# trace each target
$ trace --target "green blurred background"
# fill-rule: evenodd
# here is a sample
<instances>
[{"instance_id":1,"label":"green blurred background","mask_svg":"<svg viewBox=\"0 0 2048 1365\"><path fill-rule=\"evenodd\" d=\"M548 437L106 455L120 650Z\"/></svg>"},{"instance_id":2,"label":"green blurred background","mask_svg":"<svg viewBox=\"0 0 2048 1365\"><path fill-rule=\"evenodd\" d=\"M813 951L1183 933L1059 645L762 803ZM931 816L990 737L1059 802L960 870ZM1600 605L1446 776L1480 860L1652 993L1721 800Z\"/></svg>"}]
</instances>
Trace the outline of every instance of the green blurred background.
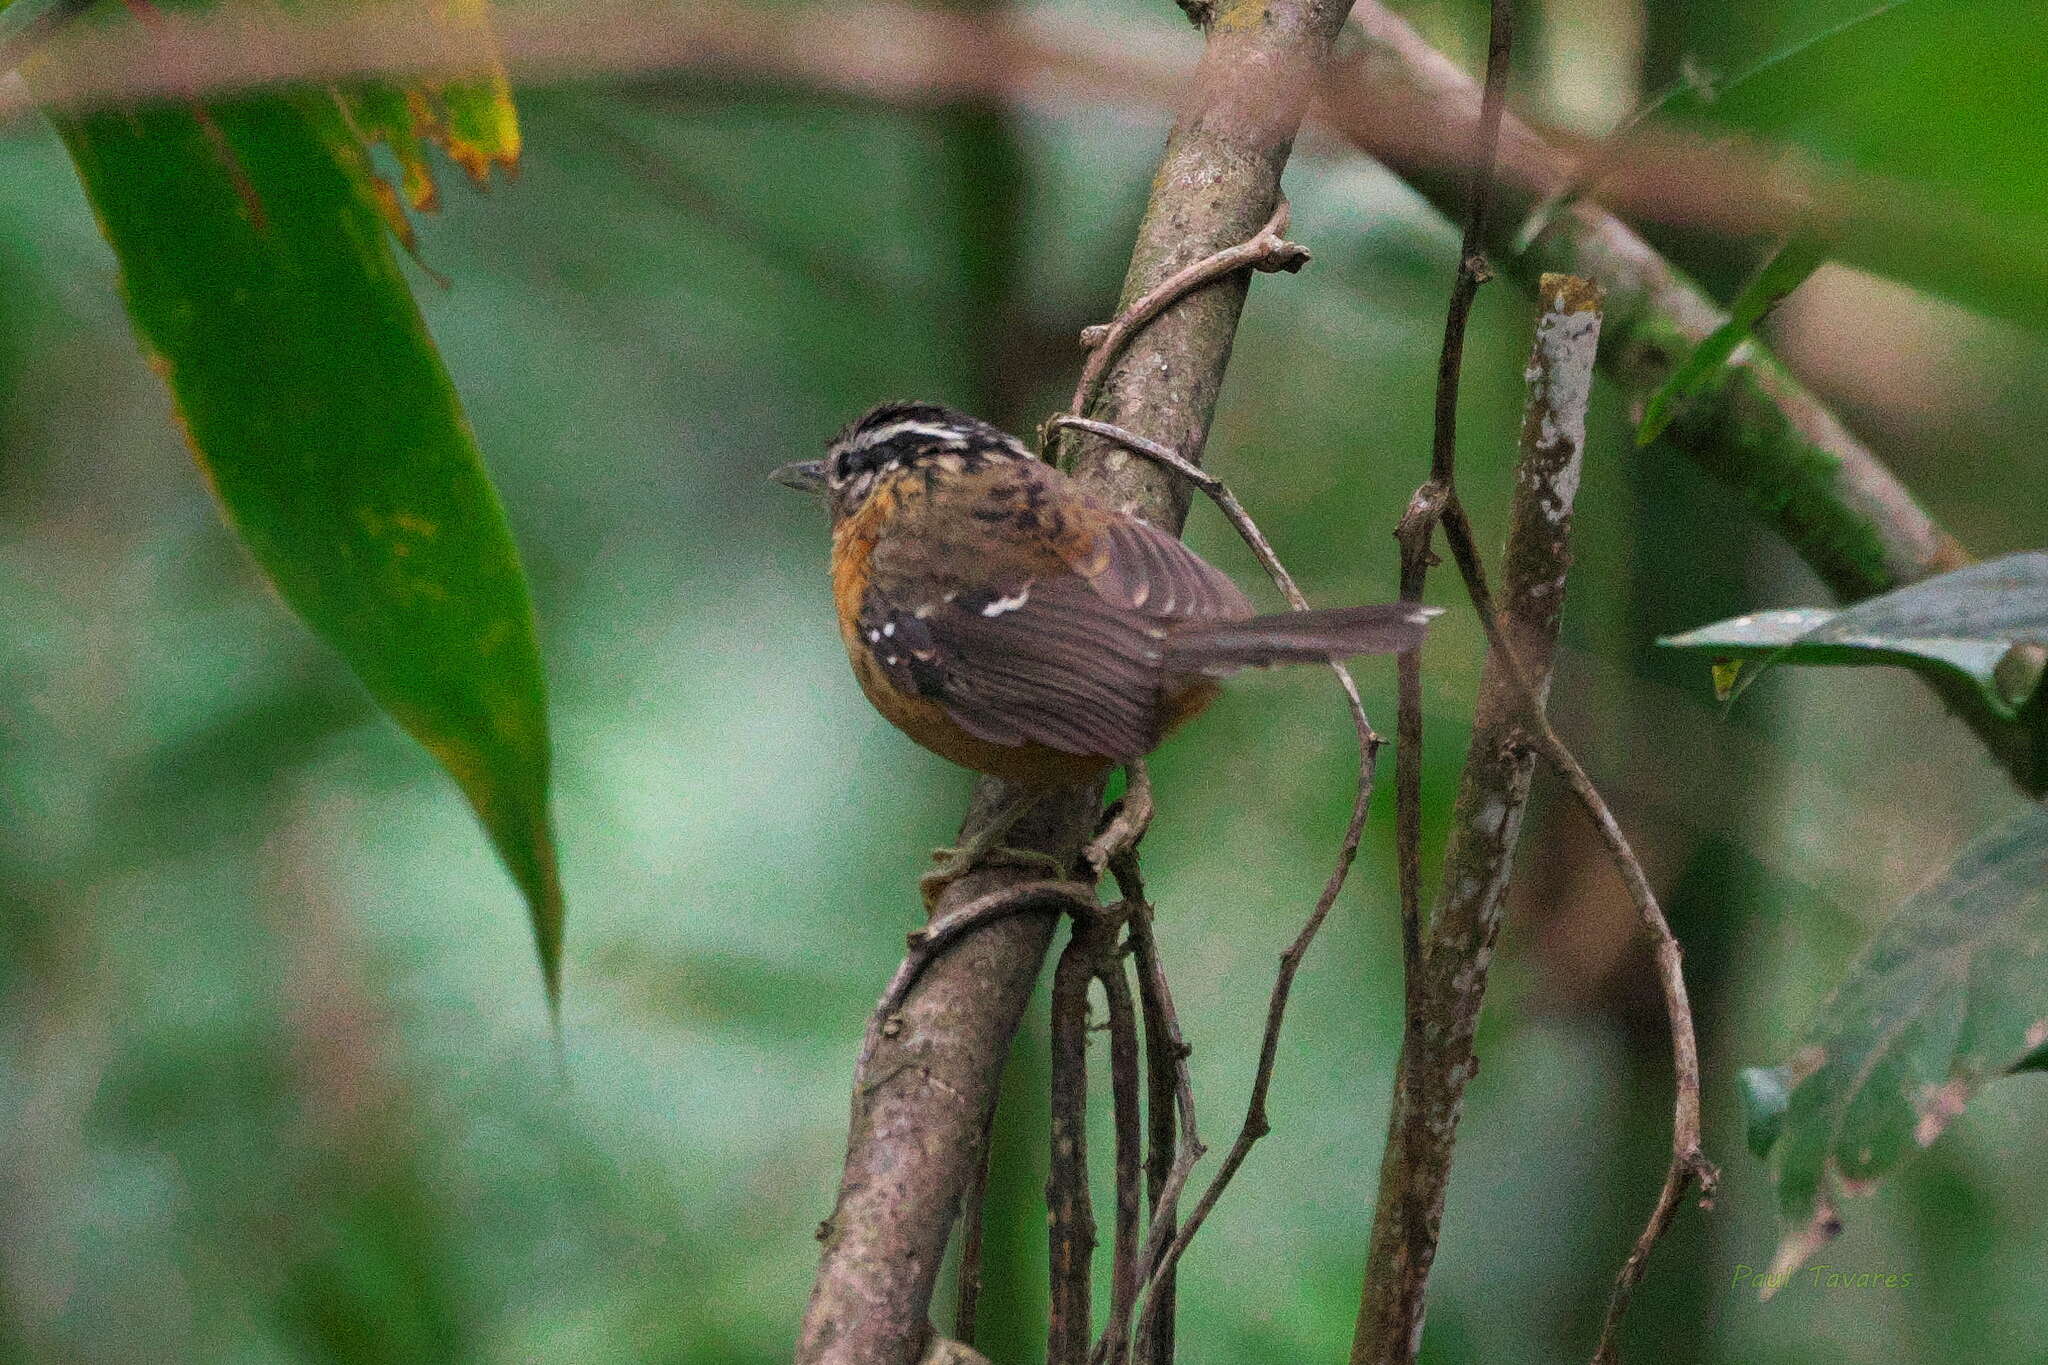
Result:
<instances>
[{"instance_id":1,"label":"green blurred background","mask_svg":"<svg viewBox=\"0 0 2048 1365\"><path fill-rule=\"evenodd\" d=\"M911 879L952 832L970 780L891 732L857 694L829 619L822 512L763 478L878 398L939 397L1025 431L1063 403L1079 358L1071 337L1110 308L1167 122L1163 111L1096 105L903 109L796 88L685 78L521 91L528 150L520 179L425 225L419 292L507 504L534 582L555 707L559 819L570 902L565 1084L558 1079L522 909L453 788L264 588L207 497L122 315L112 263L54 135L31 121L0 126L0 1358L32 1361L785 1360L835 1187L859 1029L917 914ZM1650 638L1753 608L1828 599L1732 497L1661 447L1637 450L1623 399L1597 391L1556 715L1642 846L1688 950L1724 1192L1660 1248L1630 1327L1640 1355L1679 1362L2033 1360L2048 1326L2037 1143L2048 1099L2030 1080L1992 1086L1936 1148L1848 1214L1826 1264L1915 1277L1909 1290L1788 1288L1767 1306L1734 1280L1776 1242L1766 1172L1741 1148L1734 1071L1776 1059L1886 909L2015 798L1969 737L1907 679L1878 671L1779 672L1723 719L1697 666L1656 657ZM1432 1290L1426 1359L1552 1362L1588 1355L1609 1285L1663 1174L1670 1088L1664 1023L1628 909L1578 816L1538 782ZM1210 449L1316 602L1388 596L1394 518L1426 466L1429 392L1456 234L1398 182L1312 134L1287 177L1311 269L1255 284ZM1340 1359L1351 1332L1400 1019L1387 794L1352 883L1299 981L1264 1142L1183 1265L1184 1359ZM1146 851L1212 1146L1240 1119L1272 966L1322 882L1349 803L1353 746L1331 680L1305 670L1246 680L1156 761L1161 812ZM1980 554L2038 544L2048 486L2044 339L1860 274L1826 271L1773 321L1781 351ZM1733 67L1856 7L1797 0L1572 0L1526 10L1518 77L1523 107L1581 132L1608 128L1688 60ZM982 1345L1000 1362L1043 1353L1044 1025L1036 1007L1015 1053L998 1135ZM1490 542L1499 534L1531 312L1504 283L1482 293L1465 368L1464 487ZM1429 651L1428 838L1440 839L1476 678L1478 629L1452 612ZM1165 0L1072 0L1068 12L1112 12L1194 57L1199 41ZM1725 299L1757 252L1663 232ZM1195 510L1193 543L1249 585L1257 568L1210 509ZM1467 59L1484 16L1452 4L1408 13ZM1392 729L1391 669L1361 677L1373 718Z\"/></svg>"}]
</instances>

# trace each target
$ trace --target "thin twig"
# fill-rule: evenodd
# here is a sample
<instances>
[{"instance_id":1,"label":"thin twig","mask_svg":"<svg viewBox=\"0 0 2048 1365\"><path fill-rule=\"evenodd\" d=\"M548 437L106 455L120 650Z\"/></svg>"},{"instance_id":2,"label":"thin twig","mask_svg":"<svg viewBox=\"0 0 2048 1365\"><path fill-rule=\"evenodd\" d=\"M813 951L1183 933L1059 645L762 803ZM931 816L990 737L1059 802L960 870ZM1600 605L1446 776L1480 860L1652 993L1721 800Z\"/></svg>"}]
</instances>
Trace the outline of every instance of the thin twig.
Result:
<instances>
[{"instance_id":1,"label":"thin twig","mask_svg":"<svg viewBox=\"0 0 2048 1365\"><path fill-rule=\"evenodd\" d=\"M1491 7L1487 70L1480 118L1474 127L1467 212L1439 356L1435 392L1430 478L1414 495L1395 533L1400 549L1400 600L1420 605L1426 590L1434 528L1455 492L1457 402L1469 314L1479 286L1492 277L1483 255L1512 39L1512 5L1495 0ZM1423 924L1421 852L1422 771L1425 742L1420 649L1397 655L1396 844L1404 977L1404 1040L1418 1036L1423 1025L1419 993L1427 927Z\"/></svg>"},{"instance_id":2,"label":"thin twig","mask_svg":"<svg viewBox=\"0 0 2048 1365\"><path fill-rule=\"evenodd\" d=\"M1479 120L1473 132L1470 184L1458 266L1447 316L1436 385L1431 479L1447 487L1454 485L1456 445L1456 405L1462 366L1464 334L1472 302L1479 285L1492 277L1483 255L1492 197L1513 32L1513 5L1505 0L1492 0L1487 62Z\"/></svg>"},{"instance_id":3,"label":"thin twig","mask_svg":"<svg viewBox=\"0 0 2048 1365\"><path fill-rule=\"evenodd\" d=\"M1124 907L1146 1028L1149 1098L1148 1200L1151 1218L1134 1276L1141 1290L1176 1229L1175 1209L1180 1191L1207 1150L1199 1136L1191 1077L1186 1061L1192 1052L1181 1029L1152 927L1152 916L1136 859L1127 855L1112 864ZM1175 1277L1170 1268L1152 1280L1153 1305L1136 1339L1140 1365L1170 1365L1173 1358ZM1114 1313L1096 1347L1096 1358L1109 1361L1130 1340L1130 1304L1120 1316ZM1180 1138L1176 1154L1176 1127Z\"/></svg>"},{"instance_id":4,"label":"thin twig","mask_svg":"<svg viewBox=\"0 0 2048 1365\"><path fill-rule=\"evenodd\" d=\"M1088 986L1095 977L1102 935L1100 917L1076 918L1071 936L1056 965L1051 994L1051 1093L1050 1162L1046 1188L1050 1279L1048 1365L1086 1365L1091 1327L1092 1254L1096 1238L1089 1187L1086 1139L1087 1070L1086 1057Z\"/></svg>"},{"instance_id":5,"label":"thin twig","mask_svg":"<svg viewBox=\"0 0 2048 1365\"><path fill-rule=\"evenodd\" d=\"M1278 1041L1295 974L1349 874L1369 810L1381 737L1373 730L1349 669L1334 658L1330 664L1344 691L1360 750L1359 775L1352 811L1335 866L1311 914L1282 957L1269 999L1260 1057L1245 1118L1228 1154L1183 1226L1167 1230L1156 1216L1142 1261L1150 1290L1139 1326L1141 1340L1151 1319L1161 1310L1158 1282L1172 1270L1256 1143L1271 1129L1265 1106L1277 1057ZM1116 443L1181 474L1213 500L1261 562L1293 610L1308 610L1308 603L1268 541L1227 485L1165 446L1110 424L1068 414L1051 419L1046 430L1072 426ZM1172 1215L1191 1163L1177 1163L1158 1204Z\"/></svg>"},{"instance_id":6,"label":"thin twig","mask_svg":"<svg viewBox=\"0 0 2048 1365\"><path fill-rule=\"evenodd\" d=\"M1045 424L1048 433L1065 427L1085 431L1116 443L1179 474L1212 499L1255 554L1293 610L1304 611L1310 609L1306 599L1264 535L1223 480L1197 466L1168 447L1106 422L1069 414L1056 415Z\"/></svg>"},{"instance_id":7,"label":"thin twig","mask_svg":"<svg viewBox=\"0 0 2048 1365\"><path fill-rule=\"evenodd\" d=\"M1135 759L1126 765L1127 783L1124 795L1117 803L1098 834L1082 851L1082 865L1096 878L1118 858L1135 850L1149 827L1154 811L1148 768L1143 759Z\"/></svg>"},{"instance_id":8,"label":"thin twig","mask_svg":"<svg viewBox=\"0 0 2048 1365\"><path fill-rule=\"evenodd\" d=\"M1160 1204L1165 1182L1174 1165L1177 1133L1175 1110L1177 1076L1185 1071L1185 1057L1172 1047L1153 998L1144 987L1148 968L1135 929L1132 934L1134 957L1139 970L1141 1005L1145 1017L1147 1154L1146 1158L1147 1218L1162 1224L1168 1237L1174 1232L1171 1216L1161 1219ZM1151 1330L1137 1341L1138 1365L1171 1365L1174 1356L1176 1280L1170 1272L1162 1277L1155 1291L1161 1305L1151 1320ZM1134 1305L1127 1305L1123 1316L1112 1320L1117 1330L1111 1340L1120 1348L1128 1341L1129 1317ZM1149 939L1149 910L1146 933Z\"/></svg>"},{"instance_id":9,"label":"thin twig","mask_svg":"<svg viewBox=\"0 0 2048 1365\"><path fill-rule=\"evenodd\" d=\"M1047 423L1047 431L1068 427L1086 431L1121 445L1182 475L1212 500L1258 559L1293 611L1309 611L1310 605L1268 540L1225 482L1195 465L1165 446L1105 422L1069 415L1056 416ZM1333 658L1329 664L1343 691L1361 748L1377 746L1380 740L1364 711L1362 699L1346 662Z\"/></svg>"},{"instance_id":10,"label":"thin twig","mask_svg":"<svg viewBox=\"0 0 2048 1365\"><path fill-rule=\"evenodd\" d=\"M978 1307L983 1284L982 1254L985 1230L985 1205L991 1167L995 1111L992 1105L983 1133L979 1158L963 1194L960 1252L958 1264L954 1339L966 1346L973 1347L978 1331Z\"/></svg>"},{"instance_id":11,"label":"thin twig","mask_svg":"<svg viewBox=\"0 0 2048 1365\"><path fill-rule=\"evenodd\" d=\"M1188 265L1149 290L1110 323L1084 329L1080 341L1090 352L1074 391L1069 412L1085 415L1105 372L1136 334L1173 304L1206 285L1244 270L1297 272L1311 257L1306 247L1283 239L1291 214L1289 202L1281 196L1268 222L1251 238Z\"/></svg>"},{"instance_id":12,"label":"thin twig","mask_svg":"<svg viewBox=\"0 0 2048 1365\"><path fill-rule=\"evenodd\" d=\"M1091 914L1097 909L1092 889L1078 882L1036 881L1014 885L987 894L945 912L906 936L907 951L872 1014L857 1066L864 1072L879 1039L894 1036L899 1008L932 963L959 939L990 923L1024 913Z\"/></svg>"},{"instance_id":13,"label":"thin twig","mask_svg":"<svg viewBox=\"0 0 2048 1365\"><path fill-rule=\"evenodd\" d=\"M1097 976L1105 996L1109 1036L1115 1183L1115 1212L1111 1280L1111 1321L1129 1321L1140 1286L1137 1261L1143 1211L1142 1170L1145 1142L1141 1132L1140 1049L1137 1013L1121 953L1107 953L1097 962ZM1109 1365L1122 1365L1127 1338L1113 1346Z\"/></svg>"},{"instance_id":14,"label":"thin twig","mask_svg":"<svg viewBox=\"0 0 2048 1365\"><path fill-rule=\"evenodd\" d=\"M1596 1365L1612 1365L1619 1360L1619 1332L1634 1290L1644 1275L1649 1254L1670 1225L1693 1183L1698 1184L1703 1204L1711 1200L1720 1174L1702 1151L1700 1067L1692 1017L1683 975L1681 951L1642 868L1607 804L1573 755L1552 730L1546 717L1538 734L1541 752L1566 782L1596 825L1646 929L1652 936L1658 975L1672 1037L1675 1095L1671 1161L1650 1218L1617 1276L1594 1361Z\"/></svg>"}]
</instances>

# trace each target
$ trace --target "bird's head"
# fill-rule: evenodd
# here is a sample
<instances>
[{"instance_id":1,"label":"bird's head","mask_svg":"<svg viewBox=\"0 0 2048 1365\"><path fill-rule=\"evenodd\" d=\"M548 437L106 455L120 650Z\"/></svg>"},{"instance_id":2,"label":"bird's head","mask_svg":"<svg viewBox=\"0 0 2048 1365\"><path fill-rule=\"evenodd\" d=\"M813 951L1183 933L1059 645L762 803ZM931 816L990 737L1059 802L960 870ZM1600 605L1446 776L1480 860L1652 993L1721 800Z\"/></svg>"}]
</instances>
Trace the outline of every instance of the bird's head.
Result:
<instances>
[{"instance_id":1,"label":"bird's head","mask_svg":"<svg viewBox=\"0 0 2048 1365\"><path fill-rule=\"evenodd\" d=\"M949 460L966 469L990 460L1029 460L1034 458L1018 439L987 423L944 405L926 402L900 401L881 404L851 422L829 442L824 459L786 464L772 473L772 480L787 487L828 497L835 519L855 512L888 473Z\"/></svg>"}]
</instances>

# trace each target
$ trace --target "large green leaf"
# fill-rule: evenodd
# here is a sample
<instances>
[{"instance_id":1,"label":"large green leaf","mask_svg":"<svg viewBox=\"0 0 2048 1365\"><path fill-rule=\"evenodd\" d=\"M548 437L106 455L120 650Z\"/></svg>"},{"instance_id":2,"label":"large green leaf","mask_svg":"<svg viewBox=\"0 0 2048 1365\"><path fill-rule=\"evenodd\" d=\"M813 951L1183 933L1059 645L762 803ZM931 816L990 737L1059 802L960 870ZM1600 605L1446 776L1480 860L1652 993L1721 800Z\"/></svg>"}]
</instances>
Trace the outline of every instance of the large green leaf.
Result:
<instances>
[{"instance_id":1,"label":"large green leaf","mask_svg":"<svg viewBox=\"0 0 2048 1365\"><path fill-rule=\"evenodd\" d=\"M1663 112L1712 132L1753 134L1799 148L1824 170L1841 174L1850 212L1837 216L1823 194L1819 221L1837 258L1944 293L1976 308L2040 326L2048 322L2048 177L2040 172L2040 131L2048 100L2048 66L2040 60L2048 30L2040 0L1892 0L1845 24L1808 36L1727 80L1680 88Z\"/></svg>"},{"instance_id":2,"label":"large green leaf","mask_svg":"<svg viewBox=\"0 0 2048 1365\"><path fill-rule=\"evenodd\" d=\"M378 702L455 776L528 902L550 1000L558 996L563 907L547 805L549 754L543 681L528 590L508 526L450 382L386 238L361 151L331 96L312 91L182 108L165 106L57 120L120 266L132 322L169 387L193 449L234 526L286 601L339 650Z\"/></svg>"},{"instance_id":3,"label":"large green leaf","mask_svg":"<svg viewBox=\"0 0 2048 1365\"><path fill-rule=\"evenodd\" d=\"M1772 1162L1783 1237L1763 1291L1767 1296L1841 1229L1838 1207L1843 1197L1866 1194L1908 1155L1933 1143L1985 1081L2029 1065L2048 1039L2048 808L2035 806L1969 845L1934 882L1905 900L1824 1006L1790 1059L1780 1067L1754 1069L1743 1078L1752 1147Z\"/></svg>"},{"instance_id":4,"label":"large green leaf","mask_svg":"<svg viewBox=\"0 0 2048 1365\"><path fill-rule=\"evenodd\" d=\"M2026 698L2010 696L2000 666L2014 643L2048 644L2048 552L2029 551L1975 564L1864 601L1846 609L1800 608L1753 613L1660 639L1659 645L1706 654L1719 663L1756 663L1736 687L1730 675L1716 672L1721 691L1738 693L1772 664L1898 664L1921 672L1959 674L1981 690L1994 712L2012 720Z\"/></svg>"}]
</instances>

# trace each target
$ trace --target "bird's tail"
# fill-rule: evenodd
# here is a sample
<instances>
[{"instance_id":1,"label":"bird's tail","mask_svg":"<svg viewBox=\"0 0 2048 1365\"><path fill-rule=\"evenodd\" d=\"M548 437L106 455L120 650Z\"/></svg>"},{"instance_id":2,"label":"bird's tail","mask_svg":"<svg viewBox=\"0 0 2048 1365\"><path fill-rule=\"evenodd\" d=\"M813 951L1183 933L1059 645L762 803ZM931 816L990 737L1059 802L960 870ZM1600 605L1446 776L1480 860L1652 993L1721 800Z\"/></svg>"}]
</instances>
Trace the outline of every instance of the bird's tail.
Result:
<instances>
[{"instance_id":1,"label":"bird's tail","mask_svg":"<svg viewBox=\"0 0 2048 1365\"><path fill-rule=\"evenodd\" d=\"M1220 676L1243 668L1328 661L1360 654L1395 653L1419 647L1429 622L1442 609L1411 604L1383 604L1282 613L1228 621L1189 622L1175 627L1165 641L1165 660L1168 672Z\"/></svg>"}]
</instances>

